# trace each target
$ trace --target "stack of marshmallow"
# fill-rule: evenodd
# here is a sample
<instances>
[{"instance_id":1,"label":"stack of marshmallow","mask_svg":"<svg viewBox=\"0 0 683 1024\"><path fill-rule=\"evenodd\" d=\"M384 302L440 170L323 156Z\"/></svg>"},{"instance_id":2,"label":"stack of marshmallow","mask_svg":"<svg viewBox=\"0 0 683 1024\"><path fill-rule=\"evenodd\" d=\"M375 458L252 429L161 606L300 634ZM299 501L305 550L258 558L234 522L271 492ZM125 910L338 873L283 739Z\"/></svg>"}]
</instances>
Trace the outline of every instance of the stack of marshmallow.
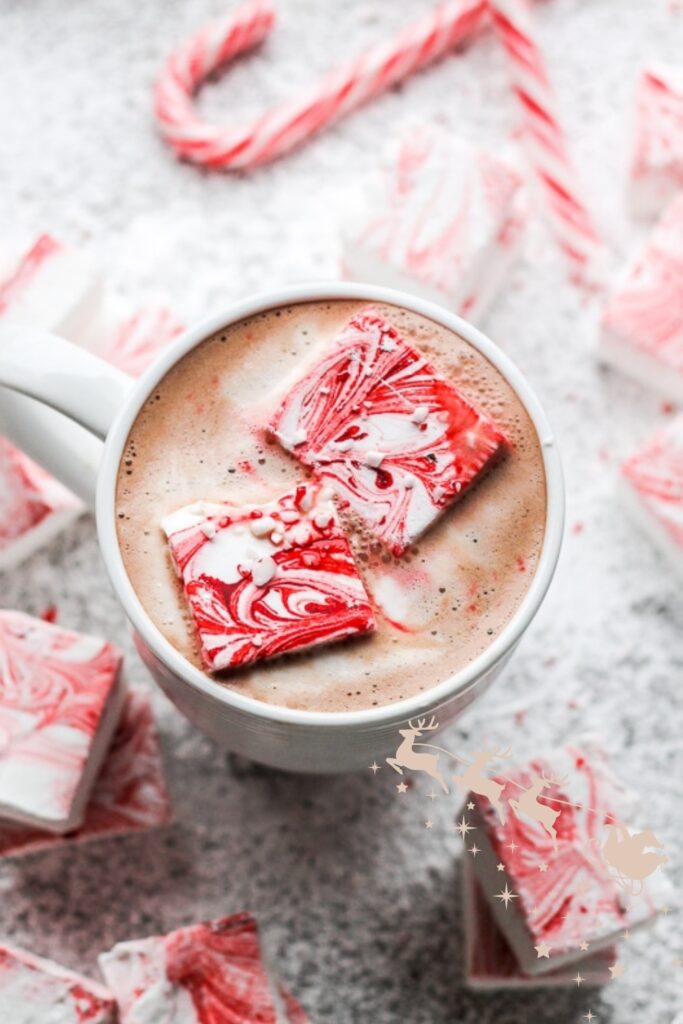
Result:
<instances>
[{"instance_id":1,"label":"stack of marshmallow","mask_svg":"<svg viewBox=\"0 0 683 1024\"><path fill-rule=\"evenodd\" d=\"M35 1024L39 1021L54 1024L138 1024L143 1021L176 1022L184 1024L256 1024L306 1024L308 1018L300 1004L278 979L268 971L256 921L246 912L182 928L168 934L119 943L98 958L107 986L82 977L51 961L39 958L22 950L0 945L0 1019L17 1024Z\"/></svg>"},{"instance_id":2,"label":"stack of marshmallow","mask_svg":"<svg viewBox=\"0 0 683 1024\"><path fill-rule=\"evenodd\" d=\"M0 252L0 321L14 321L52 331L88 348L132 375L139 374L159 350L183 328L165 306L132 311L126 302L105 288L93 262L84 252L67 247L44 233L29 245L6 245ZM0 571L7 570L29 556L75 519L83 509L80 502L8 441L0 436ZM3 428L0 402L0 433Z\"/></svg>"},{"instance_id":3,"label":"stack of marshmallow","mask_svg":"<svg viewBox=\"0 0 683 1024\"><path fill-rule=\"evenodd\" d=\"M623 823L632 802L613 779L602 752L588 748L562 750L487 780L487 794L470 792L461 822L466 848L463 878L466 939L465 971L467 983L473 988L492 988L603 984L620 974L617 942L636 928L652 922L665 907L671 892L659 868L667 859L652 832L633 833Z\"/></svg>"}]
</instances>

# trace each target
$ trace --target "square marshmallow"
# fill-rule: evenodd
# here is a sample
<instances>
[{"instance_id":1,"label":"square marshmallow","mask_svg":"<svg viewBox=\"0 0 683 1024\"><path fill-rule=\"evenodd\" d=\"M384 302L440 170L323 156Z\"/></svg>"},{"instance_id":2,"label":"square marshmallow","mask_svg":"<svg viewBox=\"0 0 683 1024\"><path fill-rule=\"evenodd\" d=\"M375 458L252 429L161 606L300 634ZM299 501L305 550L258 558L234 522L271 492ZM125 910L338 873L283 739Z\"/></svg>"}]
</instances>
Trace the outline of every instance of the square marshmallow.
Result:
<instances>
[{"instance_id":1,"label":"square marshmallow","mask_svg":"<svg viewBox=\"0 0 683 1024\"><path fill-rule=\"evenodd\" d=\"M624 837L615 823L626 815L625 798L609 772L602 755L567 748L493 778L503 788L498 799L505 818L504 823L488 798L471 793L467 800L475 802L475 812L467 812L467 820L476 830L476 843L481 852L473 859L478 880L495 918L524 974L532 975L562 967L585 957L579 945L587 941L592 954L613 943L626 931L651 921L664 903L667 886L658 867L637 893L630 891L630 883L608 863L605 842L616 843ZM497 896L506 884L513 895L507 906ZM536 813L547 815L547 823L556 831L556 843ZM667 859L660 849L649 852L647 857ZM556 780L555 784L541 785L543 774ZM550 954L544 957L537 949L546 943ZM520 804L524 791L531 794Z\"/></svg>"},{"instance_id":2,"label":"square marshmallow","mask_svg":"<svg viewBox=\"0 0 683 1024\"><path fill-rule=\"evenodd\" d=\"M636 216L656 216L683 186L683 66L657 64L641 70L636 93L634 133L629 185L631 206Z\"/></svg>"},{"instance_id":3,"label":"square marshmallow","mask_svg":"<svg viewBox=\"0 0 683 1024\"><path fill-rule=\"evenodd\" d=\"M683 192L667 209L640 253L630 265L607 301L602 314L601 355L618 369L676 401L683 402Z\"/></svg>"},{"instance_id":4,"label":"square marshmallow","mask_svg":"<svg viewBox=\"0 0 683 1024\"><path fill-rule=\"evenodd\" d=\"M16 611L0 611L0 816L33 825L61 834L80 824L94 782L118 722L124 694L120 673L122 655L113 645L101 639L72 632Z\"/></svg>"},{"instance_id":5,"label":"square marshmallow","mask_svg":"<svg viewBox=\"0 0 683 1024\"><path fill-rule=\"evenodd\" d=\"M523 229L522 178L514 167L491 152L445 133L418 128L402 141L382 179L369 183L364 202L343 228L343 269L347 278L398 288L434 301L473 321L479 321L499 291L517 255Z\"/></svg>"},{"instance_id":6,"label":"square marshmallow","mask_svg":"<svg viewBox=\"0 0 683 1024\"><path fill-rule=\"evenodd\" d=\"M301 484L268 504L236 506L202 502L182 508L161 521L194 621L207 667L216 671L366 632L374 628L372 608L329 495L316 483Z\"/></svg>"},{"instance_id":7,"label":"square marshmallow","mask_svg":"<svg viewBox=\"0 0 683 1024\"><path fill-rule=\"evenodd\" d=\"M683 415L678 415L669 424L647 440L621 467L622 489L632 514L676 569L683 574Z\"/></svg>"},{"instance_id":8,"label":"square marshmallow","mask_svg":"<svg viewBox=\"0 0 683 1024\"><path fill-rule=\"evenodd\" d=\"M82 503L40 467L4 438L0 437L0 572L11 568L32 554L75 520L82 510Z\"/></svg>"},{"instance_id":9,"label":"square marshmallow","mask_svg":"<svg viewBox=\"0 0 683 1024\"><path fill-rule=\"evenodd\" d=\"M236 1024L305 1024L306 1016L296 1000L269 977L256 922L249 913L239 913L231 916L182 928L164 935L120 943L99 957L100 967L119 1004L121 1024L136 1024L143 1021L185 1024L225 1021Z\"/></svg>"},{"instance_id":10,"label":"square marshmallow","mask_svg":"<svg viewBox=\"0 0 683 1024\"><path fill-rule=\"evenodd\" d=\"M104 987L49 960L34 956L22 950L0 945L0 1020L5 1024L117 1024L118 1019L114 997Z\"/></svg>"},{"instance_id":11,"label":"square marshmallow","mask_svg":"<svg viewBox=\"0 0 683 1024\"><path fill-rule=\"evenodd\" d=\"M162 757L150 701L143 691L135 689L126 693L120 720L104 763L95 783L80 827L63 836L5 820L0 820L0 856L14 856L70 842L77 842L138 832L168 824L172 819L172 807L165 780Z\"/></svg>"},{"instance_id":12,"label":"square marshmallow","mask_svg":"<svg viewBox=\"0 0 683 1024\"><path fill-rule=\"evenodd\" d=\"M618 960L617 948L613 946L604 947L593 955L587 954L580 960L535 976L530 976L522 971L510 946L498 926L477 878L471 857L467 854L463 859L463 912L465 931L465 979L468 987L479 990L499 989L503 988L520 989L543 987L558 987L575 984L575 973L578 969L586 985L603 985L612 979L608 968Z\"/></svg>"},{"instance_id":13,"label":"square marshmallow","mask_svg":"<svg viewBox=\"0 0 683 1024\"><path fill-rule=\"evenodd\" d=\"M468 486L503 448L507 440L486 415L476 408L385 320L371 307L355 315L301 378L292 383L268 427L281 444L334 489L337 494L396 555L401 555Z\"/></svg>"}]
</instances>

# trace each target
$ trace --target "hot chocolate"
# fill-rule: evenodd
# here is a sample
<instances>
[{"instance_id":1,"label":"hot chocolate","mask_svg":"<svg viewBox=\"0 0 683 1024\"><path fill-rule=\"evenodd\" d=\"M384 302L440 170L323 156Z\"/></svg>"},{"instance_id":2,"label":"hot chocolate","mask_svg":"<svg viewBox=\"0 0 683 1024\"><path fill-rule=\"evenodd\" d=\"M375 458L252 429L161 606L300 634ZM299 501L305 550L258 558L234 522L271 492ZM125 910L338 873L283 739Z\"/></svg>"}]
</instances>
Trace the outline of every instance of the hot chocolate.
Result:
<instances>
[{"instance_id":1,"label":"hot chocolate","mask_svg":"<svg viewBox=\"0 0 683 1024\"><path fill-rule=\"evenodd\" d=\"M486 649L519 607L536 570L543 542L546 514L546 489L541 444L521 400L496 368L464 339L431 320L395 306L373 303L371 307L497 426L508 443L493 465L408 548L396 554L342 501L337 509L374 610L375 630L368 635L250 665L214 676L221 684L266 702L319 711L347 711L387 704L425 691L453 675ZM263 313L215 333L178 362L149 397L131 430L120 467L117 488L118 534L125 567L142 605L159 630L192 664L205 671L198 638L160 523L170 513L198 501L244 505L267 502L307 478L308 470L267 432L286 385L315 351L324 350L352 318L368 307L366 301L307 302Z\"/></svg>"}]
</instances>

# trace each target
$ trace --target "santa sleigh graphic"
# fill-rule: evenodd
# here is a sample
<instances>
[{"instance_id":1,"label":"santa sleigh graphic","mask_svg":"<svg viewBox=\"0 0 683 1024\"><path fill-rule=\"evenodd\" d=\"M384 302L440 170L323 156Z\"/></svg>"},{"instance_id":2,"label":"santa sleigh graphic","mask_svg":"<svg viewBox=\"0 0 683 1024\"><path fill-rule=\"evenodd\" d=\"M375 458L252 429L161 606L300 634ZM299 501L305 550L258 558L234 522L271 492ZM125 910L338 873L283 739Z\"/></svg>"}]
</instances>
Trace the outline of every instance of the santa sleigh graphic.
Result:
<instances>
[{"instance_id":1,"label":"santa sleigh graphic","mask_svg":"<svg viewBox=\"0 0 683 1024\"><path fill-rule=\"evenodd\" d=\"M613 869L612 874L617 884L631 895L637 895L642 891L643 881L651 875L662 865L668 862L668 857L662 853L656 853L652 848L662 850L662 845L650 829L632 835L623 823L616 822L606 827L607 838L601 849L606 863Z\"/></svg>"}]
</instances>

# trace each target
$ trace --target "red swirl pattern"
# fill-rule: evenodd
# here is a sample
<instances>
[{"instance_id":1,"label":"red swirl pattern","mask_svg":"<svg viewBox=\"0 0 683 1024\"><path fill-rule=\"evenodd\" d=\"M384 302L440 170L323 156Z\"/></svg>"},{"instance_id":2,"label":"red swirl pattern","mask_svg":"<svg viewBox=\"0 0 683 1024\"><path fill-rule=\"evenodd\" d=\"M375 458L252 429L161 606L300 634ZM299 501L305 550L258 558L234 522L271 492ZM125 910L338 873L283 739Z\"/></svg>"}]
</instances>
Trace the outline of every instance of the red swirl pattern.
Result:
<instances>
[{"instance_id":1,"label":"red swirl pattern","mask_svg":"<svg viewBox=\"0 0 683 1024\"><path fill-rule=\"evenodd\" d=\"M622 474L635 493L641 505L654 524L683 554L683 416L679 415L665 428L654 435L632 456L622 465Z\"/></svg>"},{"instance_id":2,"label":"red swirl pattern","mask_svg":"<svg viewBox=\"0 0 683 1024\"><path fill-rule=\"evenodd\" d=\"M431 524L444 508L462 494L506 443L506 438L484 413L475 408L452 384L438 374L421 353L407 344L389 323L370 307L352 318L329 349L302 379L293 384L268 425L281 444L335 490L367 524L378 538L399 555ZM379 466L371 465L375 454L382 456Z\"/></svg>"},{"instance_id":3,"label":"red swirl pattern","mask_svg":"<svg viewBox=\"0 0 683 1024\"><path fill-rule=\"evenodd\" d=\"M51 505L46 501L41 484L41 471L25 456L5 439L0 437L0 550L8 547L12 542L45 519L52 511ZM39 470L34 475L34 469Z\"/></svg>"},{"instance_id":4,"label":"red swirl pattern","mask_svg":"<svg viewBox=\"0 0 683 1024\"><path fill-rule=\"evenodd\" d=\"M162 307L140 309L124 321L105 344L97 349L97 354L130 375L138 377L160 352L165 347L184 330L184 326L169 309Z\"/></svg>"},{"instance_id":5,"label":"red swirl pattern","mask_svg":"<svg viewBox=\"0 0 683 1024\"><path fill-rule=\"evenodd\" d=\"M51 961L36 957L22 950L0 945L0 1019L8 1024L16 1019L16 1013L21 1011L21 1021L62 1024L116 1024L117 1016L115 1001L102 986L70 971Z\"/></svg>"},{"instance_id":6,"label":"red swirl pattern","mask_svg":"<svg viewBox=\"0 0 683 1024\"><path fill-rule=\"evenodd\" d=\"M122 1024L139 1020L135 1008L144 1000L145 1011L155 1010L158 1020L176 1019L178 1006L187 1004L179 998L182 993L189 997L194 1011L192 1020L183 1015L183 1024L277 1024L280 1020L270 980L263 961L257 923L249 913L239 913L232 916L179 929L166 935L120 944L100 959L103 972L119 1003ZM306 1024L306 1015L295 999L284 989L282 999L289 1024Z\"/></svg>"},{"instance_id":7,"label":"red swirl pattern","mask_svg":"<svg viewBox=\"0 0 683 1024\"><path fill-rule=\"evenodd\" d=\"M329 501L322 501L319 486L303 485L266 505L237 508L227 505L189 506L163 521L171 552L193 616L207 667L217 671L374 629L372 610L348 543ZM271 537L259 537L258 556L272 564L272 578L260 583L254 577L252 550L256 545L252 532L260 520L272 521Z\"/></svg>"},{"instance_id":8,"label":"red swirl pattern","mask_svg":"<svg viewBox=\"0 0 683 1024\"><path fill-rule=\"evenodd\" d=\"M656 213L683 185L683 76L679 65L659 65L642 70L638 84L636 98L634 143L630 170L635 197L646 213Z\"/></svg>"},{"instance_id":9,"label":"red swirl pattern","mask_svg":"<svg viewBox=\"0 0 683 1024\"><path fill-rule=\"evenodd\" d=\"M557 835L557 848L541 823L526 816L522 818L508 808L504 825L487 798L473 797L486 824L488 837L518 899L511 913L521 912L534 943L547 942L556 953L577 947L579 941L618 931L626 922L626 912L617 887L601 854L604 826L613 823L617 792L603 765L595 755L590 759L578 751L569 751L567 763L560 757L553 763L540 758L495 780L504 786L501 800L505 806L531 784L532 778L544 772L557 778L571 763L571 777L567 787L549 786L542 791L537 802L559 812L554 824ZM544 863L547 870L538 869Z\"/></svg>"},{"instance_id":10,"label":"red swirl pattern","mask_svg":"<svg viewBox=\"0 0 683 1024\"><path fill-rule=\"evenodd\" d=\"M680 195L669 207L655 228L644 248L623 282L612 295L603 311L602 325L607 332L655 360L657 364L678 374L683 373L683 195Z\"/></svg>"}]
</instances>

